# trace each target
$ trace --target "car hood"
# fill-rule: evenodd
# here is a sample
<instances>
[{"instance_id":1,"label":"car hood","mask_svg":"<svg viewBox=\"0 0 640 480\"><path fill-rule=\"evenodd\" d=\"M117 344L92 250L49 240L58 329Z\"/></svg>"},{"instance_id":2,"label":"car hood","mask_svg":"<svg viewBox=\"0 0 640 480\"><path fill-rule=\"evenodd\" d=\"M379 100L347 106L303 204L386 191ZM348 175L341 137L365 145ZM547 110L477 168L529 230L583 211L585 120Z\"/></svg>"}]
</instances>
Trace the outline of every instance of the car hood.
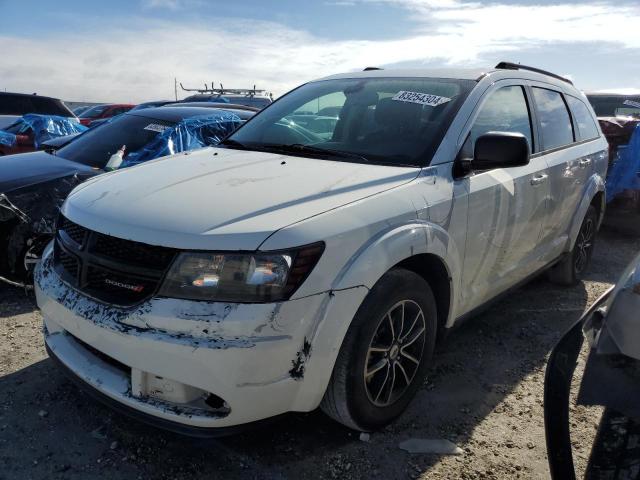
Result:
<instances>
[{"instance_id":1,"label":"car hood","mask_svg":"<svg viewBox=\"0 0 640 480\"><path fill-rule=\"evenodd\" d=\"M185 249L232 250L255 250L275 231L294 223L409 182L418 175L420 169L340 162L267 153L215 148L206 148L178 156L166 157L128 169L107 174L85 183L74 190L63 207L63 214L79 224L102 233L145 243Z\"/></svg>"},{"instance_id":2,"label":"car hood","mask_svg":"<svg viewBox=\"0 0 640 480\"><path fill-rule=\"evenodd\" d=\"M16 189L79 173L89 175L95 172L92 168L48 153L43 151L37 151L28 153L11 155L0 157L0 193L6 193Z\"/></svg>"}]
</instances>

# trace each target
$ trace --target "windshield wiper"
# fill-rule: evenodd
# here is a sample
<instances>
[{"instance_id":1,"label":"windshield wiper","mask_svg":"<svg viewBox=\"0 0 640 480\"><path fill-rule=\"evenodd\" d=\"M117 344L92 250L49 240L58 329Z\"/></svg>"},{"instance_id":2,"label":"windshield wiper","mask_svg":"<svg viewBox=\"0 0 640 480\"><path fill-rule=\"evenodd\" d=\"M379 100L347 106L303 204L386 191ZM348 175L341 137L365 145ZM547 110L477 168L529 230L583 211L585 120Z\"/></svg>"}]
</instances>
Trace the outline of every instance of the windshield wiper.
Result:
<instances>
[{"instance_id":1,"label":"windshield wiper","mask_svg":"<svg viewBox=\"0 0 640 480\"><path fill-rule=\"evenodd\" d=\"M290 153L303 153L318 154L324 156L355 159L366 163L370 163L369 159L359 154L339 150L327 149L315 146L295 143L297 144L265 144L260 146L260 148Z\"/></svg>"},{"instance_id":2,"label":"windshield wiper","mask_svg":"<svg viewBox=\"0 0 640 480\"><path fill-rule=\"evenodd\" d=\"M228 138L217 144L220 145L229 146L229 147L248 150L251 148L235 140Z\"/></svg>"}]
</instances>

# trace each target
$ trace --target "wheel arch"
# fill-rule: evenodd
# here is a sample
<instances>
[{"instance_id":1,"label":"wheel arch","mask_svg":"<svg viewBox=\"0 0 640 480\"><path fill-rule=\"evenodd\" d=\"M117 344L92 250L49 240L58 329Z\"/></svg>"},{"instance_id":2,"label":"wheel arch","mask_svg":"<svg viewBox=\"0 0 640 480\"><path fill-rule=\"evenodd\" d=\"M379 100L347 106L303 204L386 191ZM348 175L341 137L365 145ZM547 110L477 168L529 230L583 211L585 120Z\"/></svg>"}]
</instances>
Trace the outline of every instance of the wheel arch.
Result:
<instances>
[{"instance_id":1,"label":"wheel arch","mask_svg":"<svg viewBox=\"0 0 640 480\"><path fill-rule=\"evenodd\" d=\"M439 321L442 327L450 327L455 313L456 286L460 284L462 257L454 241L441 226L425 221L417 221L387 230L362 247L350 260L338 275L334 284L335 289L349 288L358 285L363 285L370 289L389 271L394 268L404 268L415 272L427 281L437 299Z\"/></svg>"},{"instance_id":2,"label":"wheel arch","mask_svg":"<svg viewBox=\"0 0 640 480\"><path fill-rule=\"evenodd\" d=\"M451 309L452 293L451 275L447 266L443 259L436 255L431 253L424 253L407 258L392 268L401 268L409 270L417 274L425 280L429 285L435 298L438 318L438 339L442 338Z\"/></svg>"},{"instance_id":3,"label":"wheel arch","mask_svg":"<svg viewBox=\"0 0 640 480\"><path fill-rule=\"evenodd\" d=\"M606 208L606 195L604 190L600 191L597 191L592 200L590 204L595 207L598 214L598 228L600 227L603 221Z\"/></svg>"},{"instance_id":4,"label":"wheel arch","mask_svg":"<svg viewBox=\"0 0 640 480\"><path fill-rule=\"evenodd\" d=\"M566 251L571 251L574 246L584 218L588 209L591 205L595 206L599 214L599 225L602 221L605 208L605 180L598 174L593 174L588 181L582 197L575 212L569 228L568 241Z\"/></svg>"}]
</instances>

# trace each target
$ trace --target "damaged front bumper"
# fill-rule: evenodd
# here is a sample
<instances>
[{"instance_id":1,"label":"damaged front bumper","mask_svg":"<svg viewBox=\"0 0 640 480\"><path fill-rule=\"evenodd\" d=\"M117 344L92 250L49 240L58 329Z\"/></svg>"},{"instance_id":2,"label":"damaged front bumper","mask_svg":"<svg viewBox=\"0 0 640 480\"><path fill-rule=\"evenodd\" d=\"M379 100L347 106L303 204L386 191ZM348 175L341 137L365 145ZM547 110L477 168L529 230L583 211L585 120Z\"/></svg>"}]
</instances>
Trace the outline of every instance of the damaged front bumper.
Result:
<instances>
[{"instance_id":1,"label":"damaged front bumper","mask_svg":"<svg viewBox=\"0 0 640 480\"><path fill-rule=\"evenodd\" d=\"M35 275L36 297L44 318L46 346L52 356L77 378L106 399L158 426L200 436L208 429L217 429L251 423L291 411L311 411L319 405L327 385L344 330L367 292L364 287L335 292L325 292L295 300L271 304L238 304L201 302L162 298L153 298L133 308L118 308L90 299L64 284L53 269L49 247Z\"/></svg>"}]
</instances>

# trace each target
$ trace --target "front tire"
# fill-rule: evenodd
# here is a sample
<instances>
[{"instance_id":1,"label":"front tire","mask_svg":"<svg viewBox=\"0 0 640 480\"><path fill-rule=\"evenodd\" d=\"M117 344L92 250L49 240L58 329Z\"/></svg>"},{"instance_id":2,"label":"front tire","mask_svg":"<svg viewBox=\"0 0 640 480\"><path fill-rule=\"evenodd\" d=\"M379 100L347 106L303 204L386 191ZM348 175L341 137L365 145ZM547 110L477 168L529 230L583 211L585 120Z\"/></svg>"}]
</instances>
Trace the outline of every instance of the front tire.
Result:
<instances>
[{"instance_id":1,"label":"front tire","mask_svg":"<svg viewBox=\"0 0 640 480\"><path fill-rule=\"evenodd\" d=\"M393 269L385 274L371 290L358 310L344 339L328 387L321 404L322 410L333 419L353 429L364 431L376 430L390 423L403 412L423 383L435 346L437 327L437 313L435 300L428 283L416 273L403 269Z\"/></svg>"},{"instance_id":2,"label":"front tire","mask_svg":"<svg viewBox=\"0 0 640 480\"><path fill-rule=\"evenodd\" d=\"M582 279L584 274L589 267L594 248L598 224L598 213L594 206L590 204L584 218L575 243L573 248L566 256L563 260L549 270L549 279L554 283L566 286L574 286Z\"/></svg>"}]
</instances>

